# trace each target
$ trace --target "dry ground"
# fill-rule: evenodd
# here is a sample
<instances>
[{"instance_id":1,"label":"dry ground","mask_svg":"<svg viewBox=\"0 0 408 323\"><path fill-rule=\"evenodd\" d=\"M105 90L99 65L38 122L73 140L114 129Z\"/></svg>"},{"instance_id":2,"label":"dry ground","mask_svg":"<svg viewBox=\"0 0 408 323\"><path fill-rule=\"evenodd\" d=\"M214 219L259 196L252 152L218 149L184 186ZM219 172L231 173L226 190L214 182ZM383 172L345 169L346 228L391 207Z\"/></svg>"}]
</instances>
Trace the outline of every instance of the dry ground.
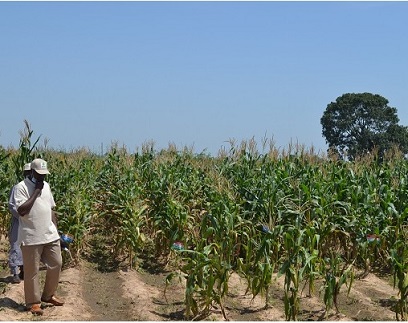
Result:
<instances>
[{"instance_id":1,"label":"dry ground","mask_svg":"<svg viewBox=\"0 0 408 323\"><path fill-rule=\"evenodd\" d=\"M83 262L74 267L66 268L62 271L58 293L67 303L61 307L46 306L43 317L35 317L24 309L24 295L23 284L10 284L7 263L7 243L3 236L0 241L0 321L134 321L183 321L183 310L184 286L180 283L173 282L164 296L165 278L168 273L162 272L150 273L142 269L103 273L99 272L91 263ZM396 319L392 307L398 292L392 287L390 278L380 278L370 273L365 279L356 281L348 298L345 289L342 291L339 303L340 314L329 313L328 317L324 318L324 305L318 291L312 298L302 294L299 320L356 321L372 320L377 321L391 321ZM233 321L284 321L283 280L279 279L272 284L272 307L264 310L265 300L264 296L257 296L253 301L250 295L245 295L246 286L244 281L235 274L230 277L230 291L225 303L227 317ZM204 320L224 320L218 307ZM41 271L41 276L44 277L45 272Z\"/></svg>"}]
</instances>

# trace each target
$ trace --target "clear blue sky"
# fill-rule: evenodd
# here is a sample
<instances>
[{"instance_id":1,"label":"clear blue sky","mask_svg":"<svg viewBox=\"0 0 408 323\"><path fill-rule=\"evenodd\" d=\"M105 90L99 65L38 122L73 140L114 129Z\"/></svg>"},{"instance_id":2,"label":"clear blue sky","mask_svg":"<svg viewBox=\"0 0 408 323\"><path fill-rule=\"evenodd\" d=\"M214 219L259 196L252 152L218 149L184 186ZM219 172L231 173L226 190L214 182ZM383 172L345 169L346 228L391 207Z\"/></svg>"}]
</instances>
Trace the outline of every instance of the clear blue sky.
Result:
<instances>
[{"instance_id":1,"label":"clear blue sky","mask_svg":"<svg viewBox=\"0 0 408 323\"><path fill-rule=\"evenodd\" d=\"M106 148L115 141L133 151L147 141L154 141L156 149L165 149L173 142L178 148L191 147L198 153L205 151L215 156L221 147L229 148L228 139L234 139L239 142L253 138L260 143L263 138L273 138L277 147L286 147L292 141L326 152L320 119L328 104L343 94L367 92L381 95L389 100L389 105L397 108L401 125L408 125L408 2L0 2L0 143L3 147L18 146L24 118L29 121L36 135L49 139L48 147L69 150L85 146L99 153L101 144Z\"/></svg>"}]
</instances>

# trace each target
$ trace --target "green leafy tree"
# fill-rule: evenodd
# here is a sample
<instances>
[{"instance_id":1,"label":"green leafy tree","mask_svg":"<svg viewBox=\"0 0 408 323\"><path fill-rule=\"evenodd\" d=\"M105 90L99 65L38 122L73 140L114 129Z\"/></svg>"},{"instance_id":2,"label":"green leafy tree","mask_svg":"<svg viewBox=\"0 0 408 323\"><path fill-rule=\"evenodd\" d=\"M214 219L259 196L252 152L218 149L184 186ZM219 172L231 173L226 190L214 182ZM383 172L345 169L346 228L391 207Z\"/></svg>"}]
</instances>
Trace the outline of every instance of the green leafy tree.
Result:
<instances>
[{"instance_id":1,"label":"green leafy tree","mask_svg":"<svg viewBox=\"0 0 408 323\"><path fill-rule=\"evenodd\" d=\"M408 152L408 128L403 126L398 125L399 120L396 108L388 106L388 100L378 94L364 93L346 93L339 97L328 105L321 119L322 130L322 134L325 138L329 146L329 150L339 155L343 159L347 158L351 160L376 150L381 159L387 150L396 147L405 154Z\"/></svg>"}]
</instances>

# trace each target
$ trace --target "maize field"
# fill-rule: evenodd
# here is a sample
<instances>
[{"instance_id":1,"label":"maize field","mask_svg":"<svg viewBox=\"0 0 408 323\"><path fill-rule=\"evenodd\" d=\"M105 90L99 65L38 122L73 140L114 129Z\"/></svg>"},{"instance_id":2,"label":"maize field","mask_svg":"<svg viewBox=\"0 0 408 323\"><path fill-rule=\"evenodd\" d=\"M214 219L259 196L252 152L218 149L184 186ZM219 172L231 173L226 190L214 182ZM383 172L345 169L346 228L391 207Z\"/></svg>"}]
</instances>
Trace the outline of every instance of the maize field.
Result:
<instances>
[{"instance_id":1,"label":"maize field","mask_svg":"<svg viewBox=\"0 0 408 323\"><path fill-rule=\"evenodd\" d=\"M356 279L370 273L389 273L399 294L394 307L396 320L406 320L408 311L408 229L408 162L395 151L380 163L374 157L348 162L316 155L300 146L281 152L272 147L268 151L259 153L255 141L243 142L239 145L232 143L230 149L221 151L217 157L201 154L194 154L188 149L178 150L171 146L166 150L155 151L153 144L145 144L137 153L128 153L126 149L113 144L105 154L96 154L84 149L67 152L38 147L30 141L32 133L29 128L21 140L19 149L0 149L0 234L7 234L10 216L7 204L11 187L19 181L22 165L37 156L47 160L51 174L46 176L57 204L58 224L61 231L75 237L71 249L74 259L93 257L105 266L114 268L118 264L136 268L145 254L155 257L159 265L170 270L166 282L170 285L173 280L185 280L185 319L203 319L215 305L224 313L224 299L228 292L228 282L233 272L246 280L248 294L264 296L265 308L271 305L270 289L276 276L284 278L284 303L286 320L297 320L299 313L299 295L305 287L310 294L322 293L326 310L339 311L338 295L341 287L351 288ZM322 282L317 290L317 280Z\"/></svg>"}]
</instances>

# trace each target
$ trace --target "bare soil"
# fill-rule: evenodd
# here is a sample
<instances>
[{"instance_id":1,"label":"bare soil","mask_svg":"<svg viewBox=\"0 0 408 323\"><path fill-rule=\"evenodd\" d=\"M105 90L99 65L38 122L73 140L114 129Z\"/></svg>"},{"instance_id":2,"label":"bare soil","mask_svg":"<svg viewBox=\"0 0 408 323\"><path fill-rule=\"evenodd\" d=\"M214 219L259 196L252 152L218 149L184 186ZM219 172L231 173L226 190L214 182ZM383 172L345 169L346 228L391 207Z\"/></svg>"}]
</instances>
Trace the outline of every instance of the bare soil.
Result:
<instances>
[{"instance_id":1,"label":"bare soil","mask_svg":"<svg viewBox=\"0 0 408 323\"><path fill-rule=\"evenodd\" d=\"M179 321L184 319L184 285L180 282L172 282L165 293L165 278L169 272L138 269L126 270L104 273L99 271L95 265L85 261L73 266L66 266L61 274L58 295L66 301L63 307L46 306L44 311L44 315L40 317L33 316L30 312L25 311L23 282L19 284L11 284L7 263L8 243L3 236L0 240L0 321L163 321ZM324 304L318 290L311 298L306 295L306 288L301 297L299 320L306 321L392 321L397 319L393 307L398 296L398 291L392 287L390 277L379 277L371 273L363 279L355 281L348 297L346 287L342 289L339 301L340 315L332 311L325 317ZM265 309L265 296L260 295L252 299L251 295L245 295L246 283L237 274L230 276L229 293L225 301L225 308L228 319L234 321L285 321L283 295L283 278L274 280L271 291L272 299L272 307ZM210 315L202 320L225 321L219 307L215 306ZM42 280L46 271L41 271Z\"/></svg>"}]
</instances>

